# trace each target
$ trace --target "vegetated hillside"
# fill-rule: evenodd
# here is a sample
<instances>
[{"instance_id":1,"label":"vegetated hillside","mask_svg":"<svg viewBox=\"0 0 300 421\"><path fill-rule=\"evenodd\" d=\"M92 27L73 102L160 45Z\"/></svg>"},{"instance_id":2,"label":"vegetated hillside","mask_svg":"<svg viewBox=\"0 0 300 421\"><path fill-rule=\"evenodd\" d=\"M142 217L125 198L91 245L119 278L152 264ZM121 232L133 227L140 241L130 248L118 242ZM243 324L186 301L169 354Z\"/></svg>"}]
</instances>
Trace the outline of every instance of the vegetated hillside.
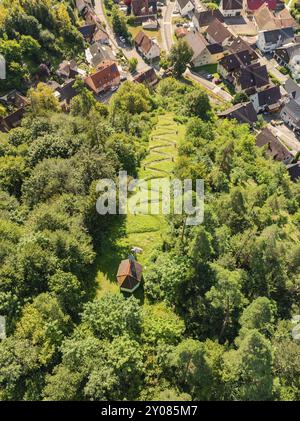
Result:
<instances>
[{"instance_id":1,"label":"vegetated hillside","mask_svg":"<svg viewBox=\"0 0 300 421\"><path fill-rule=\"evenodd\" d=\"M7 338L0 342L0 384L2 400L105 400L109 399L214 400L299 400L300 344L291 338L291 316L299 313L299 261L300 188L290 181L285 168L263 156L247 126L217 119L204 93L190 85L185 85L170 78L161 81L155 94L143 86L126 82L113 97L108 107L95 102L91 94L84 87L72 101L70 116L58 111L58 105L46 88L41 87L37 95L30 91L32 105L21 127L0 138L0 159L1 216L0 225L0 313L7 318ZM161 245L147 258L143 297L125 296L119 292L97 295L96 274L103 259L103 243L108 260L115 251L115 242L124 231L124 219L120 217L100 217L95 211L97 179L105 177L114 178L120 169L126 169L130 175L136 176L140 160L146 156L150 133L166 110L177 115L176 119L186 126L186 136L179 148L179 156L175 165L176 175L183 178L204 178L206 191L205 219L203 225L183 228L185 218L180 216L169 220L170 231L162 237ZM111 240L111 248L107 248L107 239Z\"/></svg>"},{"instance_id":2,"label":"vegetated hillside","mask_svg":"<svg viewBox=\"0 0 300 421\"><path fill-rule=\"evenodd\" d=\"M55 67L60 60L74 58L83 53L84 41L82 36L76 27L78 18L73 9L72 2L53 0L1 0L0 5L0 51L7 60L7 80L0 80L0 92L6 93L8 89L23 89L30 81L33 76L43 77L43 69L38 68L42 64L46 64L48 68Z\"/></svg>"}]
</instances>

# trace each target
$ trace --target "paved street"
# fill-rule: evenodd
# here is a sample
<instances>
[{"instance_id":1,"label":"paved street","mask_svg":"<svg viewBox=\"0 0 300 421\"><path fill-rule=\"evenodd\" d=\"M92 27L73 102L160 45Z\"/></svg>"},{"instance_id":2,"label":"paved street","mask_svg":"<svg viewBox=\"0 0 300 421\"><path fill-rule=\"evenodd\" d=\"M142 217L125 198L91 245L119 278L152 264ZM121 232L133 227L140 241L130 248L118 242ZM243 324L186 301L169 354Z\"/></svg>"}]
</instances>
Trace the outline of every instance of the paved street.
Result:
<instances>
[{"instance_id":1,"label":"paved street","mask_svg":"<svg viewBox=\"0 0 300 421\"><path fill-rule=\"evenodd\" d=\"M113 32L109 22L105 15L102 0L95 0L95 10L96 14L101 21L105 23L107 32L109 36L111 44L115 50L121 49L124 55L128 60L134 57L138 60L137 69L138 72L142 71L149 67L144 61L142 57L138 53L134 47L124 46L116 36Z\"/></svg>"},{"instance_id":2,"label":"paved street","mask_svg":"<svg viewBox=\"0 0 300 421\"><path fill-rule=\"evenodd\" d=\"M161 22L161 29L163 44L164 48L166 52L169 52L171 48L173 43L172 30L172 14L175 7L175 2L173 2L169 1L166 7L163 8L163 18Z\"/></svg>"},{"instance_id":3,"label":"paved street","mask_svg":"<svg viewBox=\"0 0 300 421\"><path fill-rule=\"evenodd\" d=\"M183 75L187 76L203 86L205 88L210 91L212 91L215 95L219 97L221 101L226 102L231 102L232 98L232 97L228 92L224 91L221 87L217 86L213 83L202 77L198 74L193 73L190 69L187 69Z\"/></svg>"}]
</instances>

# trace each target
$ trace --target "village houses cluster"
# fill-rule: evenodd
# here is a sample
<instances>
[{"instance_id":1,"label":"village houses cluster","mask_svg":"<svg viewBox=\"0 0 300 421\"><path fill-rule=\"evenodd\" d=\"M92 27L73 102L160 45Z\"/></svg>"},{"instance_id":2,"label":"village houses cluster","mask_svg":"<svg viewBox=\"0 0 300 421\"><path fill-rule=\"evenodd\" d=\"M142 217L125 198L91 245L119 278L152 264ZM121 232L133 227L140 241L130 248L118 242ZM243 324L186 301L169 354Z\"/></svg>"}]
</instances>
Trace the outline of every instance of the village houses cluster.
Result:
<instances>
[{"instance_id":1,"label":"village houses cluster","mask_svg":"<svg viewBox=\"0 0 300 421\"><path fill-rule=\"evenodd\" d=\"M296 135L300 135L300 88L297 83L300 78L300 36L297 36L298 25L283 0L221 0L218 6L212 7L200 0L174 0L171 19L172 31L172 44L176 38L185 40L194 53L189 64L191 73L197 74L211 84L219 84L233 95L240 94L244 99L219 113L220 118L235 119L241 123L246 123L257 132L257 145L266 147L269 155L285 163L293 179L297 179L300 174L300 167L291 148L285 145L270 125L258 132L258 114L265 116L280 115L280 124L284 124ZM48 78L47 83L52 89L65 111L69 110L71 99L77 94L73 84L79 76L87 88L91 90L98 100L103 100L103 94L112 93L117 90L121 82L127 79L153 86L158 82L160 74L159 65L161 50L165 48L165 43L150 34L152 29L156 35L160 29L161 36L169 22L165 20L167 8L170 4L170 0L114 0L124 14L133 18L137 26L142 28L133 35L132 46L144 69L130 73L120 58L120 52L127 58L125 40L112 34L100 19L91 0L76 0L76 8L84 24L78 28L86 42L85 59L84 63L78 63L74 60L66 60L61 63L56 71L56 79ZM28 103L27 99L18 92L14 91L0 98L0 102L11 108L12 112L0 120L0 129L6 132L19 124ZM288 75L279 80L273 74L280 66L286 68ZM216 73L203 75L202 69L214 66ZM45 72L51 73L45 64L41 64Z\"/></svg>"}]
</instances>

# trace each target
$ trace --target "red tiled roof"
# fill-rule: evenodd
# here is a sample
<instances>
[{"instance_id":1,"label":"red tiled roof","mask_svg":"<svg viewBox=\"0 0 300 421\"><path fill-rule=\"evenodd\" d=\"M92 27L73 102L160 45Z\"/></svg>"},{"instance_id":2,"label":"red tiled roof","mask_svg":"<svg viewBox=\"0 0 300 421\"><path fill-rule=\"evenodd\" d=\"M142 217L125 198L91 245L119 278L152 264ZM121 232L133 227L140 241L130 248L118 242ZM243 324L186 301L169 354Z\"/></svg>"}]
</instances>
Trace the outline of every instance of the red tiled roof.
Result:
<instances>
[{"instance_id":1,"label":"red tiled roof","mask_svg":"<svg viewBox=\"0 0 300 421\"><path fill-rule=\"evenodd\" d=\"M117 79L120 75L116 63L110 60L105 60L97 67L97 72L85 78L85 84L87 85L97 94L102 91L104 87L108 84L113 82L116 77Z\"/></svg>"},{"instance_id":2,"label":"red tiled roof","mask_svg":"<svg viewBox=\"0 0 300 421\"><path fill-rule=\"evenodd\" d=\"M139 31L139 32L134 39L135 44L136 44L143 53L146 54L148 53L152 46L153 42L143 31Z\"/></svg>"},{"instance_id":3,"label":"red tiled roof","mask_svg":"<svg viewBox=\"0 0 300 421\"><path fill-rule=\"evenodd\" d=\"M270 10L275 10L277 5L277 0L247 0L247 2L248 10L249 10L253 11L259 9L265 2Z\"/></svg>"}]
</instances>

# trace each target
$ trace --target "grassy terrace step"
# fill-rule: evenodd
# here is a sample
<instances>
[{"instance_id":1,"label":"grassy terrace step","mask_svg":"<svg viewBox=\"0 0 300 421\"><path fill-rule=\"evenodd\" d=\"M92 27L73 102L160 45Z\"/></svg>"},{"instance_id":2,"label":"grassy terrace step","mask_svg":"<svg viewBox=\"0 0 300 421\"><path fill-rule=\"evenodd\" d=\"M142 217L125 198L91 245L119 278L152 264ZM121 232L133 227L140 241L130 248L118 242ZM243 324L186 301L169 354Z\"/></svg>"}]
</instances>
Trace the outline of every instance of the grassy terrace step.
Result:
<instances>
[{"instance_id":1,"label":"grassy terrace step","mask_svg":"<svg viewBox=\"0 0 300 421\"><path fill-rule=\"evenodd\" d=\"M120 260L127 257L130 250L134 245L143 248L143 253L139 256L139 260L144 266L144 271L147 271L147 261L151 252L161 244L168 228L167 222L164 215L129 214L125 217L120 219L120 225L113 228L115 232L110 233L109 238L114 240L114 244L106 240L102 245L97 262L97 279L99 286L98 294L101 295L109 291L119 294L119 290L116 280L116 274ZM143 207L148 205L149 198L147 188L151 181L155 179L172 177L172 174L177 154L177 146L183 138L185 128L173 120L174 115L170 113L159 116L157 125L153 130L150 136L148 154L141 163L139 173L139 179L148 180L141 187L138 193ZM142 290L140 287L134 294L142 299ZM129 198L129 202L136 199L135 194Z\"/></svg>"}]
</instances>

